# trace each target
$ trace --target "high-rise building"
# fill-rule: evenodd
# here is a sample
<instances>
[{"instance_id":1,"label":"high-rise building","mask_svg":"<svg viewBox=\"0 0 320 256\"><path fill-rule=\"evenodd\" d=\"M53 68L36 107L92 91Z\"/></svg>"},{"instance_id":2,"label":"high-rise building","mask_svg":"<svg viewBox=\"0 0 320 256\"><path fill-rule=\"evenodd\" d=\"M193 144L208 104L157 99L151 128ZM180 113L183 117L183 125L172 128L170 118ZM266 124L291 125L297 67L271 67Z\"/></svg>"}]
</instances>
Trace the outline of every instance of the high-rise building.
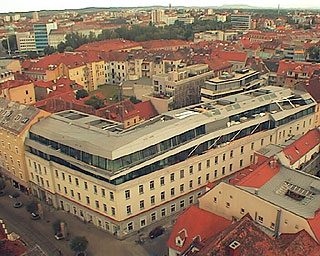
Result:
<instances>
[{"instance_id":1,"label":"high-rise building","mask_svg":"<svg viewBox=\"0 0 320 256\"><path fill-rule=\"evenodd\" d=\"M247 30L251 29L251 15L247 14L241 14L237 13L239 14L233 14L231 15L231 19L232 29L237 30Z\"/></svg>"},{"instance_id":2,"label":"high-rise building","mask_svg":"<svg viewBox=\"0 0 320 256\"><path fill-rule=\"evenodd\" d=\"M48 41L48 38L49 34L52 29L57 29L57 24L55 23L37 23L32 27L34 27L34 31L36 48L37 51L42 51L49 45Z\"/></svg>"},{"instance_id":3,"label":"high-rise building","mask_svg":"<svg viewBox=\"0 0 320 256\"><path fill-rule=\"evenodd\" d=\"M154 9L156 10L152 10L151 15L152 24L153 23L159 23L163 21L164 11L165 10L159 9Z\"/></svg>"},{"instance_id":4,"label":"high-rise building","mask_svg":"<svg viewBox=\"0 0 320 256\"><path fill-rule=\"evenodd\" d=\"M38 21L39 19L39 13L37 12L33 12L32 17L33 17L33 21Z\"/></svg>"},{"instance_id":5,"label":"high-rise building","mask_svg":"<svg viewBox=\"0 0 320 256\"><path fill-rule=\"evenodd\" d=\"M186 208L196 202L198 197L204 192L208 182L223 178L250 164L254 152L270 144L282 144L292 136L305 133L313 127L316 104L310 94L285 88L268 86L254 91L245 92L208 103L203 103L168 112L128 129L123 129L121 124L94 116L71 110L61 112L42 119L31 127L26 143L26 154L27 169L31 179L32 193L55 207L66 211L103 229L122 237Z\"/></svg>"}]
</instances>

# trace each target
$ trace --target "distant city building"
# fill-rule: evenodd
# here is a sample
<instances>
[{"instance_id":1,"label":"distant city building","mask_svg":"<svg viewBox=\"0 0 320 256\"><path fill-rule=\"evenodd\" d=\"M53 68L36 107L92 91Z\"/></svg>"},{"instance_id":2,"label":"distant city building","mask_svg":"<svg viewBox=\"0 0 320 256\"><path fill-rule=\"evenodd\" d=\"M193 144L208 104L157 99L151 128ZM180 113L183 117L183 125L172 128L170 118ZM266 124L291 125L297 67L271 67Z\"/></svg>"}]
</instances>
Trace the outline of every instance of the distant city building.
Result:
<instances>
[{"instance_id":1,"label":"distant city building","mask_svg":"<svg viewBox=\"0 0 320 256\"><path fill-rule=\"evenodd\" d=\"M232 29L237 30L247 30L251 29L251 15L247 14L242 14L236 13L238 14L233 14L231 15L231 19Z\"/></svg>"},{"instance_id":2,"label":"distant city building","mask_svg":"<svg viewBox=\"0 0 320 256\"><path fill-rule=\"evenodd\" d=\"M33 12L32 15L33 21L38 21L39 19L39 13L37 12Z\"/></svg>"},{"instance_id":3,"label":"distant city building","mask_svg":"<svg viewBox=\"0 0 320 256\"><path fill-rule=\"evenodd\" d=\"M48 37L52 29L57 29L57 24L55 23L37 23L33 25L36 48L37 51L42 51L49 45L49 41Z\"/></svg>"},{"instance_id":4,"label":"distant city building","mask_svg":"<svg viewBox=\"0 0 320 256\"><path fill-rule=\"evenodd\" d=\"M153 9L151 12L151 20L153 24L155 23L159 23L163 21L163 18L165 14L163 9Z\"/></svg>"},{"instance_id":5,"label":"distant city building","mask_svg":"<svg viewBox=\"0 0 320 256\"><path fill-rule=\"evenodd\" d=\"M18 51L21 52L26 52L37 51L36 45L34 32L30 32L32 31L28 32L18 32L17 31L16 36Z\"/></svg>"}]
</instances>

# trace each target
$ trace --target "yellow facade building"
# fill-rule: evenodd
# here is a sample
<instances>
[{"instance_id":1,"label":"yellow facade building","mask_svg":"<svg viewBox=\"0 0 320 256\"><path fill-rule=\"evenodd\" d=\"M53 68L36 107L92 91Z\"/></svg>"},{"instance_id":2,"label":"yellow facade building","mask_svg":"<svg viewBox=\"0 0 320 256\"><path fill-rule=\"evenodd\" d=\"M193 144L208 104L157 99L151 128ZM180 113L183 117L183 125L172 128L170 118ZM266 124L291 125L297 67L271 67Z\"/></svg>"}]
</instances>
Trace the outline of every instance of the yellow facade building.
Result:
<instances>
[{"instance_id":1,"label":"yellow facade building","mask_svg":"<svg viewBox=\"0 0 320 256\"><path fill-rule=\"evenodd\" d=\"M32 104L36 102L35 95L34 85L33 82L20 80L11 80L13 81L8 81L4 83L0 84L0 97L4 98L10 101L18 102L22 104Z\"/></svg>"},{"instance_id":2,"label":"yellow facade building","mask_svg":"<svg viewBox=\"0 0 320 256\"><path fill-rule=\"evenodd\" d=\"M0 138L1 142L0 149L0 166L1 174L9 179L13 185L23 191L29 190L29 175L26 167L24 154L25 152L24 141L30 126L36 122L42 117L50 115L48 113L30 106L23 105L16 102L9 101L3 98L0 98Z\"/></svg>"}]
</instances>

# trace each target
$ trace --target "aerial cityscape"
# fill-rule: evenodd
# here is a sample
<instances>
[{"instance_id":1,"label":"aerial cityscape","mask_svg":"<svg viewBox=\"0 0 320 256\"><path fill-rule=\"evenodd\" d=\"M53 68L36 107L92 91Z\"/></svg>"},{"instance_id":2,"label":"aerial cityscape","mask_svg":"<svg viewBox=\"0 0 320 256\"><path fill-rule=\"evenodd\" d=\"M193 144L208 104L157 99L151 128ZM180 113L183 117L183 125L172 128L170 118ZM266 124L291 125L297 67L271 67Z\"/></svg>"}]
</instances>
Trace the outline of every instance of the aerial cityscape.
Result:
<instances>
[{"instance_id":1,"label":"aerial cityscape","mask_svg":"<svg viewBox=\"0 0 320 256\"><path fill-rule=\"evenodd\" d=\"M315 1L246 2L226 1L222 3L200 2L153 2L139 1L128 3L120 1L106 5L105 1L96 1L93 8L83 1L69 3L36 1L30 3L14 0L0 7L0 256L208 256L255 256L259 255L320 256L320 8Z\"/></svg>"}]
</instances>

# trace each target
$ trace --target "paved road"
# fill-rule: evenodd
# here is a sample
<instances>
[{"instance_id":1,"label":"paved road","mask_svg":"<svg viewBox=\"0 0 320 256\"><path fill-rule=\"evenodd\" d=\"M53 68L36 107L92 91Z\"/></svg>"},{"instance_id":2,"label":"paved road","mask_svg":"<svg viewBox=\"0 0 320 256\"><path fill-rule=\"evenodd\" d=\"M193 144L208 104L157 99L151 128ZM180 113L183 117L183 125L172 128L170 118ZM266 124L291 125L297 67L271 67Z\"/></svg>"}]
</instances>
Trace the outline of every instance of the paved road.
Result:
<instances>
[{"instance_id":1,"label":"paved road","mask_svg":"<svg viewBox=\"0 0 320 256\"><path fill-rule=\"evenodd\" d=\"M52 227L52 223L58 219L64 220L67 224L68 230L70 234L70 239L75 236L85 236L89 242L87 251L89 256L146 256L150 254L141 246L135 243L135 240L128 239L124 241L120 241L116 239L110 234L98 229L92 225L84 223L71 214L62 211L58 211L48 207L44 207L44 219L34 221L30 219L30 215L26 210L25 206L34 199L20 193L20 197L17 199L10 199L7 195L0 197L0 216L5 222L8 228L9 232L15 232L28 244L29 248L39 245L48 256L54 256L59 255L58 250L61 250L63 256L74 256L74 254L69 247L69 239L59 241L55 240ZM23 202L24 206L18 209L12 207L17 200ZM8 190L14 190L7 185L6 191L8 195Z\"/></svg>"}]
</instances>

